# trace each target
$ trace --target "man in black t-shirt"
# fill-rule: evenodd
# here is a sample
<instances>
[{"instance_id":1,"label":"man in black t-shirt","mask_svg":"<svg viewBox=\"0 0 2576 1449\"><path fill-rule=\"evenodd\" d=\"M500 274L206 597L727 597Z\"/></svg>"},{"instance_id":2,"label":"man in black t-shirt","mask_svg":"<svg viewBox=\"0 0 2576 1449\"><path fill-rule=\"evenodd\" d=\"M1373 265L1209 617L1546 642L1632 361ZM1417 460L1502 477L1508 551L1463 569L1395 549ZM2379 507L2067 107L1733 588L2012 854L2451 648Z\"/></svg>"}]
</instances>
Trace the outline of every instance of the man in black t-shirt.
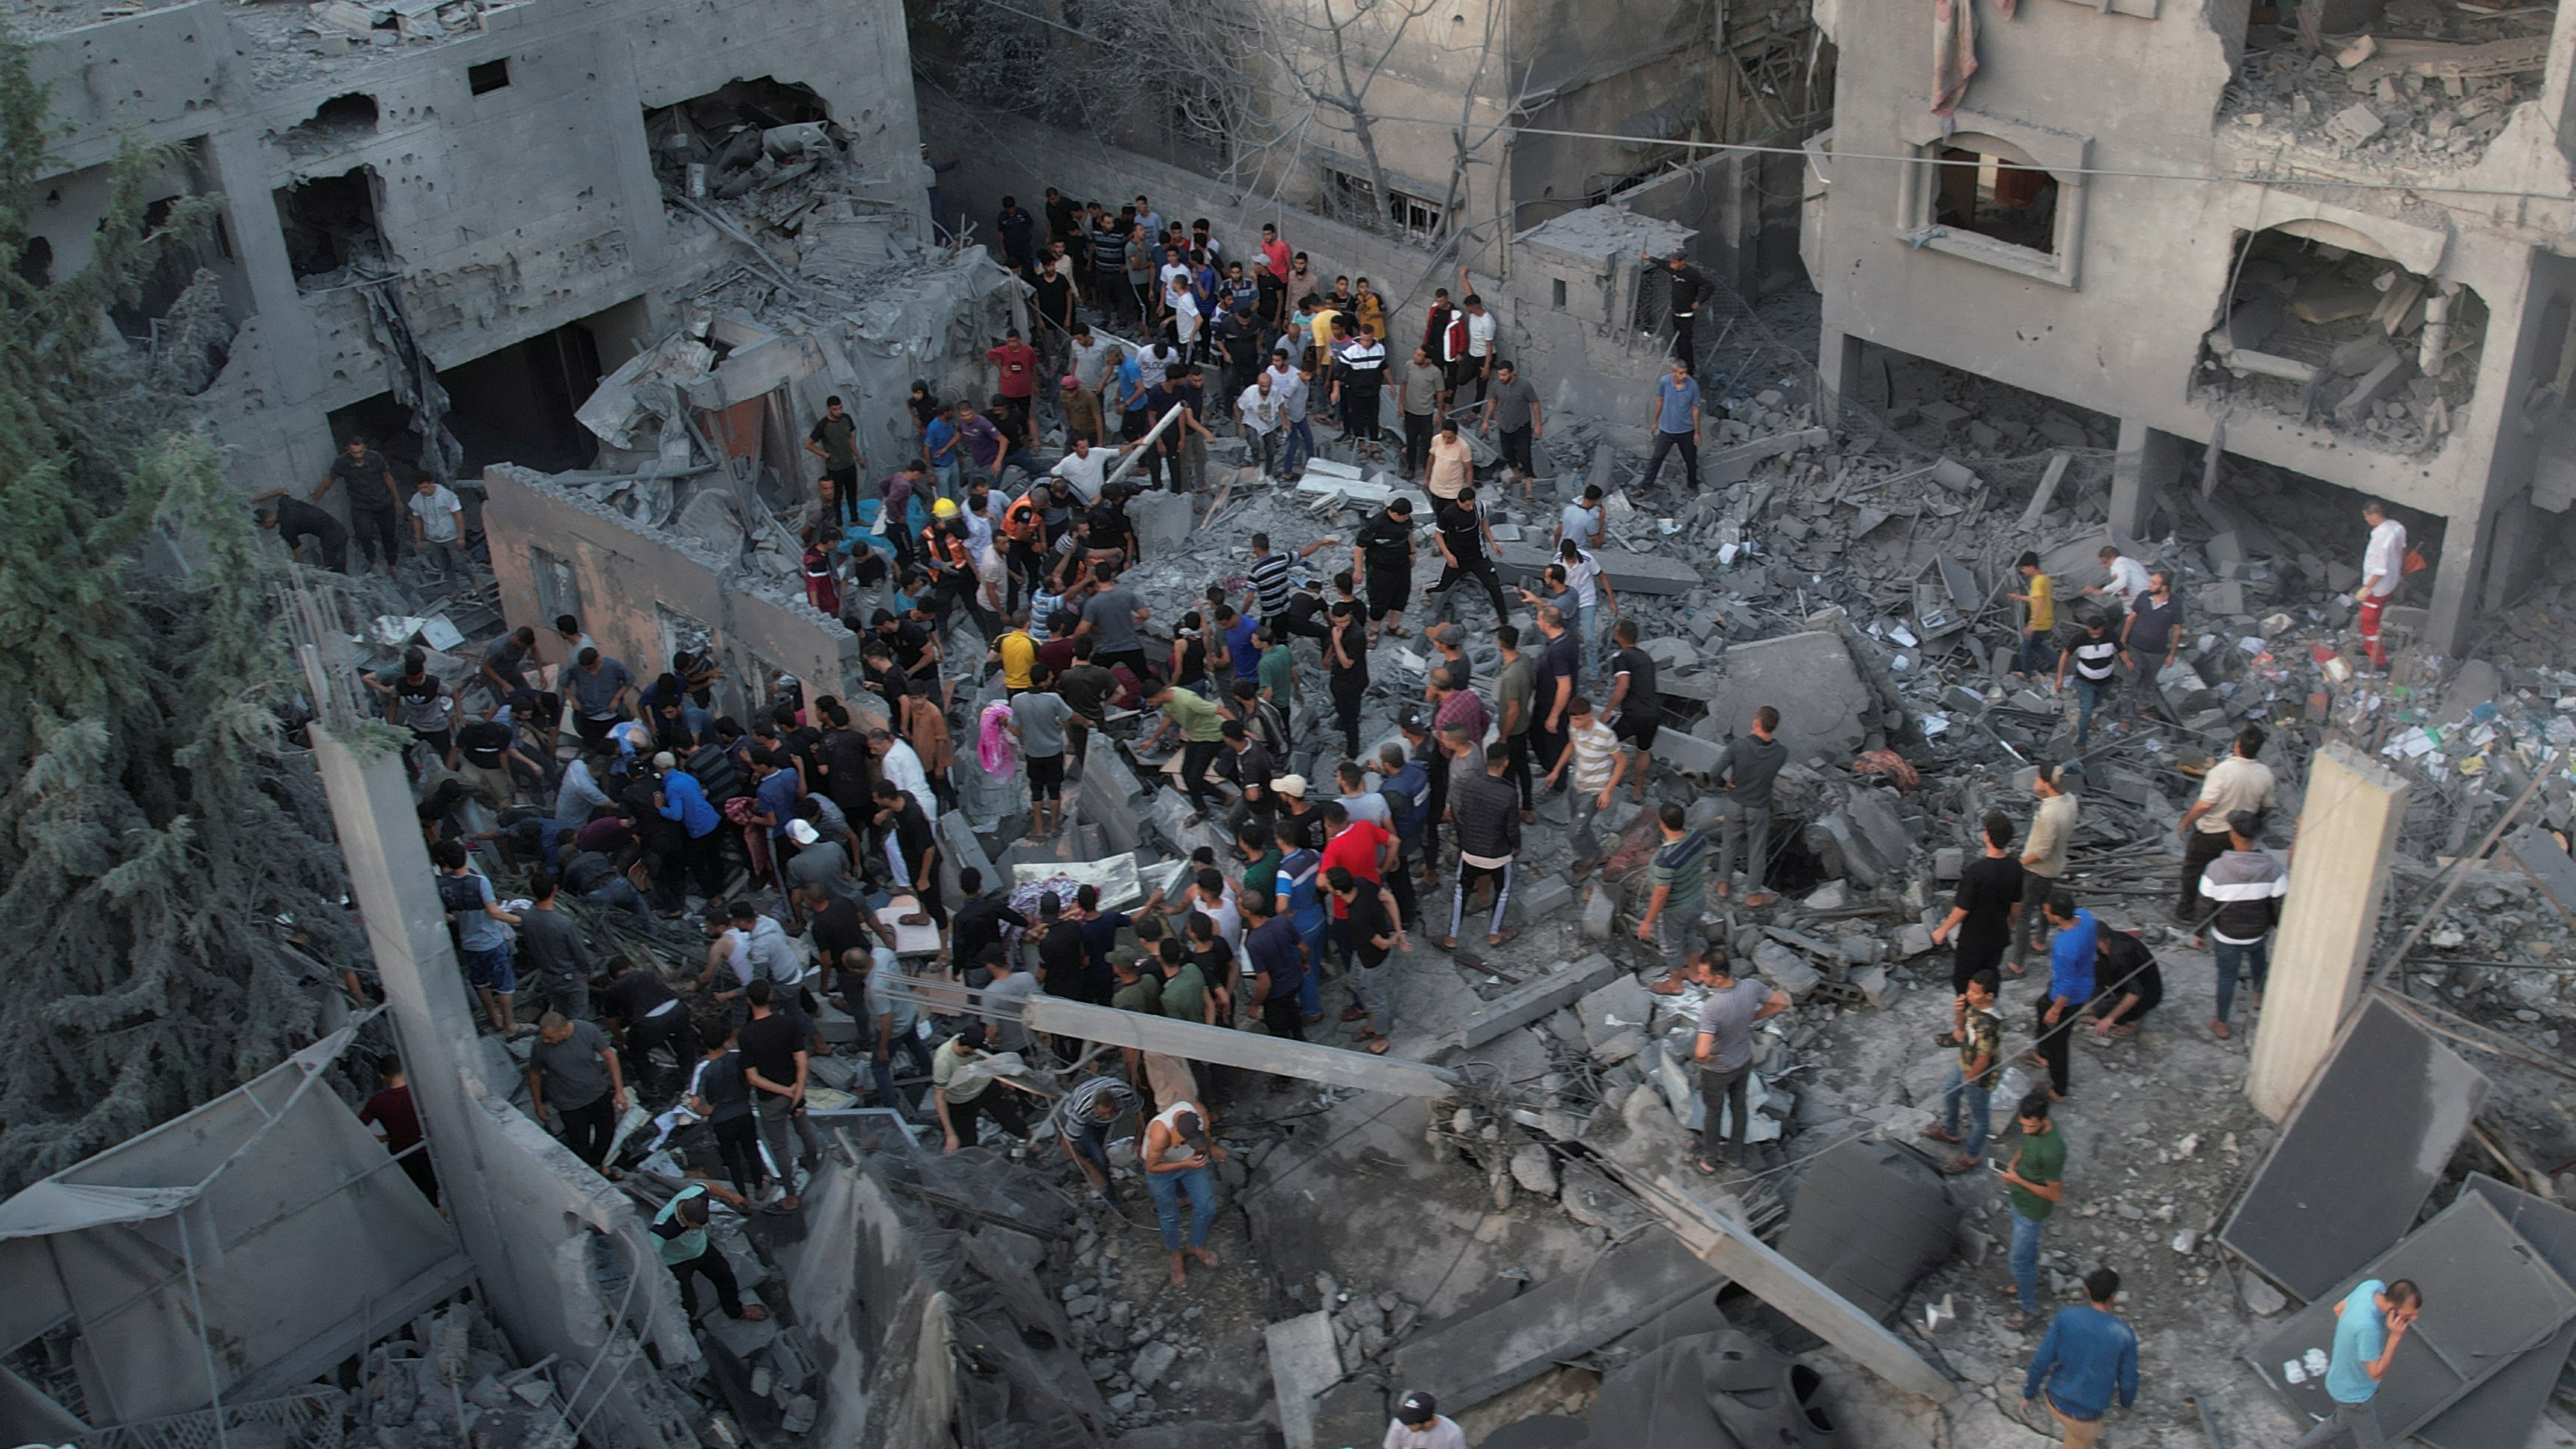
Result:
<instances>
[{"instance_id":1,"label":"man in black t-shirt","mask_svg":"<svg viewBox=\"0 0 2576 1449\"><path fill-rule=\"evenodd\" d=\"M963 961L976 960L985 946L1003 944L1007 927L1028 928L1031 924L1025 916L1010 907L1006 893L999 891L987 892L981 871L971 866L960 870L960 887L967 898L951 913L951 959Z\"/></svg>"},{"instance_id":2,"label":"man in black t-shirt","mask_svg":"<svg viewBox=\"0 0 2576 1449\"><path fill-rule=\"evenodd\" d=\"M790 1191L777 1206L792 1213L799 1204L788 1163L792 1160L810 1175L820 1163L822 1149L819 1134L806 1115L807 1055L803 1018L774 1008L775 985L766 976L751 981L745 991L752 1017L740 1028L738 1040L760 1125L760 1134Z\"/></svg>"},{"instance_id":3,"label":"man in black t-shirt","mask_svg":"<svg viewBox=\"0 0 2576 1449\"><path fill-rule=\"evenodd\" d=\"M655 970L635 968L624 952L608 958L612 980L599 999L604 1018L623 1027L624 1047L643 1102L651 1109L665 1103L677 1090L689 1062L690 1017L673 990Z\"/></svg>"},{"instance_id":4,"label":"man in black t-shirt","mask_svg":"<svg viewBox=\"0 0 2576 1449\"><path fill-rule=\"evenodd\" d=\"M1438 543L1445 564L1443 574L1427 593L1446 595L1457 583L1471 575L1482 582L1494 609L1497 626L1509 620L1509 611L1492 556L1490 527L1477 504L1476 490L1471 486L1462 488L1455 499L1437 511Z\"/></svg>"},{"instance_id":5,"label":"man in black t-shirt","mask_svg":"<svg viewBox=\"0 0 2576 1449\"><path fill-rule=\"evenodd\" d=\"M511 726L487 718L466 723L458 732L457 744L462 764L462 774L491 792L496 805L507 806L514 796L513 774L522 774L541 784L544 776L536 762L515 748L515 733Z\"/></svg>"},{"instance_id":6,"label":"man in black t-shirt","mask_svg":"<svg viewBox=\"0 0 2576 1449\"><path fill-rule=\"evenodd\" d=\"M1639 630L1634 620L1621 618L1613 634L1619 646L1608 663L1611 681L1609 700L1614 735L1637 753L1637 764L1628 777L1634 781L1633 799L1645 800L1646 784L1653 767L1651 751L1659 733L1662 715L1655 659L1638 646Z\"/></svg>"},{"instance_id":7,"label":"man in black t-shirt","mask_svg":"<svg viewBox=\"0 0 2576 1449\"><path fill-rule=\"evenodd\" d=\"M1073 285L1056 256L1043 256L1031 284L1033 291L1031 302L1036 318L1033 328L1033 342L1039 358L1036 384L1039 395L1049 395L1067 369L1071 334L1076 322Z\"/></svg>"},{"instance_id":8,"label":"man in black t-shirt","mask_svg":"<svg viewBox=\"0 0 2576 1449\"><path fill-rule=\"evenodd\" d=\"M1373 646L1382 633L1400 637L1409 637L1402 625L1403 612L1409 600L1414 560L1413 510L1411 500L1399 497L1357 531L1353 547L1353 568L1365 582L1371 625L1368 642Z\"/></svg>"},{"instance_id":9,"label":"man in black t-shirt","mask_svg":"<svg viewBox=\"0 0 2576 1449\"><path fill-rule=\"evenodd\" d=\"M865 463L856 446L857 422L845 409L842 399L836 395L827 398L825 415L817 420L805 444L806 451L822 460L824 477L833 485L823 524L835 532L846 523L858 522L858 476Z\"/></svg>"},{"instance_id":10,"label":"man in black t-shirt","mask_svg":"<svg viewBox=\"0 0 2576 1449\"><path fill-rule=\"evenodd\" d=\"M369 566L376 561L380 548L387 573L391 575L398 557L402 496L384 456L370 447L363 437L348 438L311 501L318 506L337 483L344 489L350 512L350 523Z\"/></svg>"},{"instance_id":11,"label":"man in black t-shirt","mask_svg":"<svg viewBox=\"0 0 2576 1449\"><path fill-rule=\"evenodd\" d=\"M1581 646L1559 607L1545 603L1536 609L1536 619L1542 639L1536 666L1532 700L1533 724L1531 732L1535 767L1542 776L1552 773L1568 742L1568 709L1580 670Z\"/></svg>"},{"instance_id":12,"label":"man in black t-shirt","mask_svg":"<svg viewBox=\"0 0 2576 1449\"><path fill-rule=\"evenodd\" d=\"M294 498L281 488L259 498L256 519L261 528L275 530L299 563L304 562L303 542L309 538L314 543L317 558L335 571L348 573L347 533L340 523L325 510Z\"/></svg>"},{"instance_id":13,"label":"man in black t-shirt","mask_svg":"<svg viewBox=\"0 0 2576 1449\"><path fill-rule=\"evenodd\" d=\"M1984 853L1963 868L1951 912L1931 934L1936 947L1947 939L1956 940L1952 976L1954 993L1964 994L1965 984L1980 972L1996 970L2012 936L2012 925L2021 908L2025 884L2023 867L2010 850L2016 828L2009 818L1999 812L1987 814L1983 822Z\"/></svg>"}]
</instances>

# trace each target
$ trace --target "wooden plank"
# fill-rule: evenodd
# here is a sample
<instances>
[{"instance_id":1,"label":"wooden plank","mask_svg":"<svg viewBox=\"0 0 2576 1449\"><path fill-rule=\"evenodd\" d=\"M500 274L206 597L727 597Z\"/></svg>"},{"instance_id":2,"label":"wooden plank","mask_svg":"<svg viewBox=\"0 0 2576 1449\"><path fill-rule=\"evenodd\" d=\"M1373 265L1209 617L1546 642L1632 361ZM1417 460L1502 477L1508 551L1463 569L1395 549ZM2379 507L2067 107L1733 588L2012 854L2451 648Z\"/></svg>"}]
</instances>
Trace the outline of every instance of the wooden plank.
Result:
<instances>
[{"instance_id":1,"label":"wooden plank","mask_svg":"<svg viewBox=\"0 0 2576 1449\"><path fill-rule=\"evenodd\" d=\"M1716 1214L1664 1181L1652 1180L1612 1167L1624 1185L1697 1257L1838 1348L1895 1387L1945 1403L1957 1395L1959 1386L1923 1359L1890 1330L1739 1225Z\"/></svg>"},{"instance_id":2,"label":"wooden plank","mask_svg":"<svg viewBox=\"0 0 2576 1449\"><path fill-rule=\"evenodd\" d=\"M1595 953L1575 962L1569 969L1539 978L1493 1001L1469 1017L1452 1036L1450 1045L1467 1050L1544 1018L1621 975L1623 970L1605 954Z\"/></svg>"},{"instance_id":3,"label":"wooden plank","mask_svg":"<svg viewBox=\"0 0 2576 1449\"><path fill-rule=\"evenodd\" d=\"M1461 1082L1456 1073L1444 1068L1365 1053L1108 1008L1040 994L1028 1000L1022 1020L1030 1030L1346 1087L1437 1099L1455 1095Z\"/></svg>"}]
</instances>

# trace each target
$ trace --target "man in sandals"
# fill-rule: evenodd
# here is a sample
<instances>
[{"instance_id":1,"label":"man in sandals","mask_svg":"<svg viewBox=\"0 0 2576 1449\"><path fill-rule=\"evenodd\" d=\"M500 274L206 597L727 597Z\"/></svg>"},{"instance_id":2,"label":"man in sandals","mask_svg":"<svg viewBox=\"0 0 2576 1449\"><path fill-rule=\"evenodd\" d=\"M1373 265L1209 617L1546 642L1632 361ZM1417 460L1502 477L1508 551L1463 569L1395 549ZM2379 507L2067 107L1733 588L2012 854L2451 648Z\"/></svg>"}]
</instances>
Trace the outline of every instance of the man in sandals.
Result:
<instances>
[{"instance_id":1,"label":"man in sandals","mask_svg":"<svg viewBox=\"0 0 2576 1449\"><path fill-rule=\"evenodd\" d=\"M1942 1169L1952 1175L1964 1174L1978 1164L1990 1131L1990 1092L1995 1084L2000 1052L2001 1017L1995 1006L2000 980L1990 967L1979 971L1964 984L1957 1005L1957 1030L1941 1038L1943 1045L1957 1045L1959 1060L1942 1089L1943 1117L1940 1125L1923 1129L1925 1138L1961 1146L1961 1152ZM1960 1134L1962 1105L1967 1117L1964 1140Z\"/></svg>"}]
</instances>

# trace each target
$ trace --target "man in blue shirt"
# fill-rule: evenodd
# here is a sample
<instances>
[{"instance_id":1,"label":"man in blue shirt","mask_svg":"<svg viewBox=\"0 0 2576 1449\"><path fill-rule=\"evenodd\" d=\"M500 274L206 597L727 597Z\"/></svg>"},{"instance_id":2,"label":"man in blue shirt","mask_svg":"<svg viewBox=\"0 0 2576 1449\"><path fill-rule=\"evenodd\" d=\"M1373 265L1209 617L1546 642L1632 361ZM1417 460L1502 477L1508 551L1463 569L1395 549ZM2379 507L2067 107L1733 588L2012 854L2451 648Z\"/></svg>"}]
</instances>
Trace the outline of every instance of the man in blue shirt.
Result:
<instances>
[{"instance_id":1,"label":"man in blue shirt","mask_svg":"<svg viewBox=\"0 0 2576 1449\"><path fill-rule=\"evenodd\" d=\"M2035 1005L2036 1054L2047 1065L2051 1080L2050 1098L2055 1101L2065 1101L2069 1090L2070 1044L2075 1031L2075 1015L2093 998L2099 927L2091 911L2078 909L2069 892L2052 891L2044 905L2045 920L2055 933L2052 941L2049 990Z\"/></svg>"},{"instance_id":2,"label":"man in blue shirt","mask_svg":"<svg viewBox=\"0 0 2576 1449\"><path fill-rule=\"evenodd\" d=\"M1676 448L1681 452L1687 488L1696 494L1700 486L1696 436L1700 425L1701 391L1686 359L1676 356L1669 374L1659 381L1657 399L1648 421L1655 437L1641 488L1654 486L1667 453Z\"/></svg>"},{"instance_id":3,"label":"man in blue shirt","mask_svg":"<svg viewBox=\"0 0 2576 1449\"><path fill-rule=\"evenodd\" d=\"M1309 971L1302 942L1291 920L1272 914L1274 903L1248 894L1238 898L1246 923L1243 947L1247 967L1255 974L1251 989L1263 1022L1272 1036L1297 1041L1305 1041L1301 994L1302 984Z\"/></svg>"},{"instance_id":4,"label":"man in blue shirt","mask_svg":"<svg viewBox=\"0 0 2576 1449\"><path fill-rule=\"evenodd\" d=\"M2090 1449L2103 1434L2103 1421L2115 1392L2121 1408L2133 1407L2138 1388L2137 1340L2133 1329L2111 1311L2121 1283L2115 1271L2099 1267L2084 1277L2089 1306L2061 1308L2054 1316L2025 1378L2025 1403L2038 1400L2044 1391L2051 1415L2063 1431L2062 1449Z\"/></svg>"},{"instance_id":5,"label":"man in blue shirt","mask_svg":"<svg viewBox=\"0 0 2576 1449\"><path fill-rule=\"evenodd\" d=\"M2319 1449L2343 1437L2356 1449L2381 1449L2386 1442L2376 1416L2375 1395L2401 1341L2421 1310L2421 1295L2416 1283L2403 1278L2389 1283L2367 1278L2335 1305L2336 1325L2330 1362L2323 1385L2336 1406L2335 1416L2321 1422L2299 1441L2298 1449Z\"/></svg>"},{"instance_id":6,"label":"man in blue shirt","mask_svg":"<svg viewBox=\"0 0 2576 1449\"><path fill-rule=\"evenodd\" d=\"M701 782L677 766L674 755L667 752L657 754L652 761L660 776L653 800L659 816L681 824L686 842L678 859L661 863L662 888L671 898L678 898L678 875L683 868L693 877L703 898L714 901L722 891L724 866L718 829L722 818L706 798Z\"/></svg>"},{"instance_id":7,"label":"man in blue shirt","mask_svg":"<svg viewBox=\"0 0 2576 1449\"><path fill-rule=\"evenodd\" d=\"M941 408L940 414L925 426L923 437L923 458L938 480L939 496L954 499L962 496L962 427L957 419L957 411L953 406Z\"/></svg>"},{"instance_id":8,"label":"man in blue shirt","mask_svg":"<svg viewBox=\"0 0 2576 1449\"><path fill-rule=\"evenodd\" d=\"M1304 827L1293 814L1279 817L1274 836L1284 854L1276 873L1274 913L1289 920L1311 960L1323 961L1329 921L1320 880L1321 853L1308 846ZM1321 1017L1320 976L1308 971L1299 984L1302 1015L1309 1020ZM1283 786L1293 780L1295 799L1302 801L1306 784L1302 776L1273 781L1273 790L1284 794Z\"/></svg>"}]
</instances>

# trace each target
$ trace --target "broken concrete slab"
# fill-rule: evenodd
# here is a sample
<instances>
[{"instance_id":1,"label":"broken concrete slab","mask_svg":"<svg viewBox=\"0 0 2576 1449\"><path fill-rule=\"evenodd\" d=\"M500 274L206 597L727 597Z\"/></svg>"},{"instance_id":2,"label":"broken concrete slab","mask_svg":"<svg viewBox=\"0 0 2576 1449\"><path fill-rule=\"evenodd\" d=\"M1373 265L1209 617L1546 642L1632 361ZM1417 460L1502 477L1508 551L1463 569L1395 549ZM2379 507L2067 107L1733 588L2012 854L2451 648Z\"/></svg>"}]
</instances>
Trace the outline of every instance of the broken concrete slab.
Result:
<instances>
[{"instance_id":1,"label":"broken concrete slab","mask_svg":"<svg viewBox=\"0 0 2576 1449\"><path fill-rule=\"evenodd\" d=\"M1753 964L1760 977L1794 998L1803 996L1814 989L1823 979L1823 973L1786 946L1766 938L1753 951Z\"/></svg>"},{"instance_id":2,"label":"broken concrete slab","mask_svg":"<svg viewBox=\"0 0 2576 1449\"><path fill-rule=\"evenodd\" d=\"M1608 1252L1585 1271L1536 1284L1508 1302L1398 1347L1392 1356L1397 1382L1430 1391L1443 1405L1474 1405L1650 1322L1679 1305L1703 1296L1714 1297L1725 1280L1666 1233L1652 1232Z\"/></svg>"},{"instance_id":3,"label":"broken concrete slab","mask_svg":"<svg viewBox=\"0 0 2576 1449\"><path fill-rule=\"evenodd\" d=\"M1846 1140L1817 1156L1777 1245L1781 1254L1874 1317L1885 1320L1899 1308L1915 1283L1950 1257L1960 1215L1941 1174L1910 1149L1882 1141Z\"/></svg>"},{"instance_id":4,"label":"broken concrete slab","mask_svg":"<svg viewBox=\"0 0 2576 1449\"><path fill-rule=\"evenodd\" d=\"M1595 557L1614 589L1623 594L1670 596L1684 594L1706 583L1697 568L1682 560L1615 550L1595 550ZM1496 567L1506 583L1528 583L1541 577L1554 554L1526 543L1500 544Z\"/></svg>"},{"instance_id":5,"label":"broken concrete slab","mask_svg":"<svg viewBox=\"0 0 2576 1449\"><path fill-rule=\"evenodd\" d=\"M1186 545L1195 526L1194 506L1190 495L1148 490L1129 502L1128 514L1136 529L1141 557L1147 560L1162 560Z\"/></svg>"},{"instance_id":6,"label":"broken concrete slab","mask_svg":"<svg viewBox=\"0 0 2576 1449\"><path fill-rule=\"evenodd\" d=\"M1644 1028L1652 1021L1654 998L1634 977L1623 977L1612 981L1582 996L1577 1009L1583 1022L1588 1045L1597 1050L1624 1030Z\"/></svg>"},{"instance_id":7,"label":"broken concrete slab","mask_svg":"<svg viewBox=\"0 0 2576 1449\"><path fill-rule=\"evenodd\" d=\"M1108 740L1096 739L1084 762L1075 805L1081 822L1101 829L1105 851L1112 854L1133 852L1142 842L1142 828L1132 803L1143 790Z\"/></svg>"},{"instance_id":8,"label":"broken concrete slab","mask_svg":"<svg viewBox=\"0 0 2576 1449\"><path fill-rule=\"evenodd\" d=\"M1264 1330L1280 1424L1287 1449L1316 1449L1316 1403L1323 1393L1341 1380L1343 1369L1329 1312L1318 1311L1271 1323Z\"/></svg>"},{"instance_id":9,"label":"broken concrete slab","mask_svg":"<svg viewBox=\"0 0 2576 1449\"><path fill-rule=\"evenodd\" d=\"M1577 1001L1617 976L1624 969L1605 954L1595 953L1519 987L1468 1017L1451 1037L1451 1046L1468 1050L1512 1030L1534 1023Z\"/></svg>"},{"instance_id":10,"label":"broken concrete slab","mask_svg":"<svg viewBox=\"0 0 2576 1449\"><path fill-rule=\"evenodd\" d=\"M1839 631L1818 629L1731 646L1717 661L1725 678L1725 693L1690 732L1705 740L1721 742L1749 732L1755 712L1766 703L1779 709L1782 721L1776 736L1794 762L1817 756L1846 757L1861 749L1877 720L1877 698Z\"/></svg>"},{"instance_id":11,"label":"broken concrete slab","mask_svg":"<svg viewBox=\"0 0 2576 1449\"><path fill-rule=\"evenodd\" d=\"M1717 487L1744 481L1750 477L1755 465L1770 458L1783 456L1802 450L1824 448L1830 440L1830 433L1822 427L1783 432L1713 451L1707 463L1708 480Z\"/></svg>"}]
</instances>

